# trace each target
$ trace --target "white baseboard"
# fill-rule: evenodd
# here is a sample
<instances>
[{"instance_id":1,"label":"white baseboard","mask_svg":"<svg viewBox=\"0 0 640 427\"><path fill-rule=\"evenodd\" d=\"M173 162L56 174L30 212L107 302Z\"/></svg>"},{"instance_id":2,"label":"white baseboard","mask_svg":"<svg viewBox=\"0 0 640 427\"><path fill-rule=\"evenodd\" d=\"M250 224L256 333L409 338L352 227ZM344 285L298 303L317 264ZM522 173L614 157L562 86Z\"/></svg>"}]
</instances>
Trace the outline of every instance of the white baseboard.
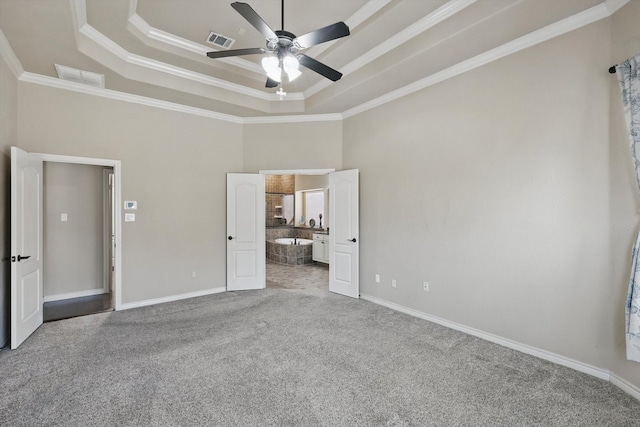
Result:
<instances>
[{"instance_id":1,"label":"white baseboard","mask_svg":"<svg viewBox=\"0 0 640 427\"><path fill-rule=\"evenodd\" d=\"M219 287L206 290L187 293L158 298L139 301L135 302L127 303L123 303L119 308L119 310L124 310L152 305L159 304L181 300L185 299L226 292L226 287Z\"/></svg>"},{"instance_id":2,"label":"white baseboard","mask_svg":"<svg viewBox=\"0 0 640 427\"><path fill-rule=\"evenodd\" d=\"M49 302L67 299L96 295L107 293L107 291L103 288L98 288L94 289L87 290L60 294L45 296L44 298L44 302Z\"/></svg>"},{"instance_id":3,"label":"white baseboard","mask_svg":"<svg viewBox=\"0 0 640 427\"><path fill-rule=\"evenodd\" d=\"M541 349L514 341L483 331L469 327L434 316L378 298L368 295L361 295L361 298L379 305L447 327L521 352L579 371L607 381L611 381L611 374L609 370L603 369Z\"/></svg>"},{"instance_id":4,"label":"white baseboard","mask_svg":"<svg viewBox=\"0 0 640 427\"><path fill-rule=\"evenodd\" d=\"M636 386L617 376L615 373L611 373L610 382L636 399L640 401L640 388Z\"/></svg>"}]
</instances>

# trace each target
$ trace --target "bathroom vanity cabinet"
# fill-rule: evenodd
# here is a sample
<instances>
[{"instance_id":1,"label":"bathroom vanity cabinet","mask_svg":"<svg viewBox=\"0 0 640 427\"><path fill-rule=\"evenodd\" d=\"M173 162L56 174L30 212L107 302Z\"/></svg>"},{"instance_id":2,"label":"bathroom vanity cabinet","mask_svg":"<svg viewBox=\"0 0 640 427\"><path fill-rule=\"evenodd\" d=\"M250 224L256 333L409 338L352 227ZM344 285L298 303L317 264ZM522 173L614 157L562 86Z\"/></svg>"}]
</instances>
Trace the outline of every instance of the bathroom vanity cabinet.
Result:
<instances>
[{"instance_id":1,"label":"bathroom vanity cabinet","mask_svg":"<svg viewBox=\"0 0 640 427\"><path fill-rule=\"evenodd\" d=\"M329 242L330 236L327 234L317 233L313 233L313 240L312 257L313 261L321 262L329 264Z\"/></svg>"}]
</instances>

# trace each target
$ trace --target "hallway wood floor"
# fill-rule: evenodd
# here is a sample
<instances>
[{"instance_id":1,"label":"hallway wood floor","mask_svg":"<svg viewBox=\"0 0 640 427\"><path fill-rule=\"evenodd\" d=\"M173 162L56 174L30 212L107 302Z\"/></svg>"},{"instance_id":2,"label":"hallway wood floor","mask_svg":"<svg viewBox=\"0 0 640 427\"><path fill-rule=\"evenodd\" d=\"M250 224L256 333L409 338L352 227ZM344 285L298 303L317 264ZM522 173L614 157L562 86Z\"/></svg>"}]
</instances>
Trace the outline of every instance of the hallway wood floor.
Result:
<instances>
[{"instance_id":1,"label":"hallway wood floor","mask_svg":"<svg viewBox=\"0 0 640 427\"><path fill-rule=\"evenodd\" d=\"M109 311L113 311L112 294L110 293L95 295L49 302L44 303L43 320L47 322Z\"/></svg>"}]
</instances>

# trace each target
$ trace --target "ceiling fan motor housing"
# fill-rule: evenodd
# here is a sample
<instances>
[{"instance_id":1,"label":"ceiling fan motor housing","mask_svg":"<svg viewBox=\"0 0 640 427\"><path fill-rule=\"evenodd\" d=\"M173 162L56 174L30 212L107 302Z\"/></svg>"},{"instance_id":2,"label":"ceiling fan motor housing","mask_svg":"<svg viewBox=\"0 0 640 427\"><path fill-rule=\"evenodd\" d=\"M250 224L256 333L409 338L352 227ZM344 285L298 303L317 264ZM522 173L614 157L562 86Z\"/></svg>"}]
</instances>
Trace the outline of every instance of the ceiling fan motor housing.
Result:
<instances>
[{"instance_id":1,"label":"ceiling fan motor housing","mask_svg":"<svg viewBox=\"0 0 640 427\"><path fill-rule=\"evenodd\" d=\"M282 30L274 31L278 37L277 43L272 40L267 40L267 49L276 53L280 57L284 56L289 53L293 55L297 53L300 48L294 41L297 38L294 34L287 31Z\"/></svg>"}]
</instances>

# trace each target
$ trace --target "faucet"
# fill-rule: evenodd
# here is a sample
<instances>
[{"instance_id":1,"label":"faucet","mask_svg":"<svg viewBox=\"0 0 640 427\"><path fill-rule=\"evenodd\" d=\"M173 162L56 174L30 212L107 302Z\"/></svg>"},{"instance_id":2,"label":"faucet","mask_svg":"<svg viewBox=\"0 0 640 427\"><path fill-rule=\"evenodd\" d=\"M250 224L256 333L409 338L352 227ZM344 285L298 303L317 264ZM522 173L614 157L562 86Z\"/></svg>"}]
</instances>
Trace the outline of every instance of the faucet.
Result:
<instances>
[{"instance_id":1,"label":"faucet","mask_svg":"<svg viewBox=\"0 0 640 427\"><path fill-rule=\"evenodd\" d=\"M297 242L297 237L294 237L294 245L295 245L299 244Z\"/></svg>"}]
</instances>

